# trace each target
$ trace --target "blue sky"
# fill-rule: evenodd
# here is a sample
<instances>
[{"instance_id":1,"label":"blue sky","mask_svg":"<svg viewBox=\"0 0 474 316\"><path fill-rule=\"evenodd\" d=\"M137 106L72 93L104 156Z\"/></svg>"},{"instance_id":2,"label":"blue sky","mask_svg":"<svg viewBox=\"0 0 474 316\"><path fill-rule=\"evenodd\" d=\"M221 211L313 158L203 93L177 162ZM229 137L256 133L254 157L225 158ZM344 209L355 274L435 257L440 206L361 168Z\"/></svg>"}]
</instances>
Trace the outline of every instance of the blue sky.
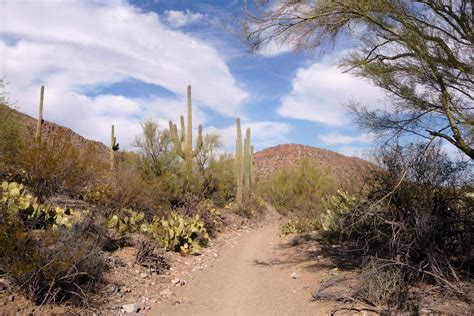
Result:
<instances>
[{"instance_id":1,"label":"blue sky","mask_svg":"<svg viewBox=\"0 0 474 316\"><path fill-rule=\"evenodd\" d=\"M142 0L138 1L50 1L6 0L0 6L0 73L9 83L7 90L16 107L32 116L36 115L40 84L45 84L45 118L73 129L86 137L107 143L111 124L115 124L119 142L127 148L140 130L140 121L150 118L156 120L165 128L169 119L176 121L185 111L186 84L193 85L193 100L195 121L203 124L205 131L219 131L228 150L232 150L235 139L235 116L241 116L244 127L252 127L254 145L259 149L280 143L300 143L334 150L347 155L361 155L371 148L371 136L359 131L352 123L343 106L350 101L357 101L372 108L381 108L385 97L383 93L366 82L343 73L336 67L337 60L352 47L340 45L326 55L294 53L273 43L258 54L250 54L237 35L229 30L242 12L243 1Z\"/></svg>"}]
</instances>

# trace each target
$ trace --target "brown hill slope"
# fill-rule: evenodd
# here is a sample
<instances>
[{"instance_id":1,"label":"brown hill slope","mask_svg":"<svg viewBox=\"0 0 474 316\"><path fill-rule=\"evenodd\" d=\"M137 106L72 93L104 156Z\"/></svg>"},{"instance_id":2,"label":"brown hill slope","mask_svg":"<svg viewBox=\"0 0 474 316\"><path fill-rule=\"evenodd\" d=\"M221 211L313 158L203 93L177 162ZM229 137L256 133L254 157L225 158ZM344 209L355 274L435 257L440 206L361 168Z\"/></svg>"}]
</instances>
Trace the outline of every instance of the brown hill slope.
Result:
<instances>
[{"instance_id":1,"label":"brown hill slope","mask_svg":"<svg viewBox=\"0 0 474 316\"><path fill-rule=\"evenodd\" d=\"M108 147L103 144L103 143L87 139L83 137L74 131L66 127L44 120L42 127L42 137L49 138L47 137L53 134L59 134L63 135L70 140L76 146L80 148L84 148L89 146L92 144L94 149L98 150L105 158L108 154ZM32 138L34 136L36 129L37 119L1 104L2 110L7 110L9 115L12 115L19 124L24 127L24 133Z\"/></svg>"},{"instance_id":2,"label":"brown hill slope","mask_svg":"<svg viewBox=\"0 0 474 316\"><path fill-rule=\"evenodd\" d=\"M372 164L362 159L354 157L348 157L332 151L303 145L293 144L284 144L268 148L255 153L255 172L258 177L268 177L278 170L284 168L297 166L303 158L314 160L315 164L323 169L329 169L334 176L339 179L346 189L350 186L361 184L364 180L367 174L376 167Z\"/></svg>"}]
</instances>

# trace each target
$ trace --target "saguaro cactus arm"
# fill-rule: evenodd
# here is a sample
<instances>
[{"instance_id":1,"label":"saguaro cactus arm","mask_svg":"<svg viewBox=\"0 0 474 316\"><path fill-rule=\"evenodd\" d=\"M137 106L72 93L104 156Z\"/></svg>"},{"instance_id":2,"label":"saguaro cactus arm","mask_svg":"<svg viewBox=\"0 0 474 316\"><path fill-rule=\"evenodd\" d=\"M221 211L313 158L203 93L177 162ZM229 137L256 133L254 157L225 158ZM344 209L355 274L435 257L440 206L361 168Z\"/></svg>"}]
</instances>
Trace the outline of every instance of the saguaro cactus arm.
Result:
<instances>
[{"instance_id":1,"label":"saguaro cactus arm","mask_svg":"<svg viewBox=\"0 0 474 316\"><path fill-rule=\"evenodd\" d=\"M203 145L202 127L202 125L199 125L198 128L198 134L197 143L192 155L194 157L196 157L202 149Z\"/></svg>"},{"instance_id":2,"label":"saguaro cactus arm","mask_svg":"<svg viewBox=\"0 0 474 316\"><path fill-rule=\"evenodd\" d=\"M171 137L173 144L174 149L177 155L178 155L182 158L185 159L185 156L183 150L183 144L179 136L178 131L176 124L173 124L172 121L169 121L169 128Z\"/></svg>"}]
</instances>

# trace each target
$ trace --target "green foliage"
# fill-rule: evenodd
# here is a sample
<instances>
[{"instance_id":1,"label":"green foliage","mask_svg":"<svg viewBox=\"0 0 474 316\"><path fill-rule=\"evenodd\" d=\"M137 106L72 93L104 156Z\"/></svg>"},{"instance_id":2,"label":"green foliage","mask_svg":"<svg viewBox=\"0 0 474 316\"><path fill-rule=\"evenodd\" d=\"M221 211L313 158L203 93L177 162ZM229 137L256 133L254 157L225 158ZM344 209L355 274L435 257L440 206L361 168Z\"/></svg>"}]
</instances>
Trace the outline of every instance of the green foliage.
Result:
<instances>
[{"instance_id":1,"label":"green foliage","mask_svg":"<svg viewBox=\"0 0 474 316\"><path fill-rule=\"evenodd\" d=\"M292 234L301 233L302 231L302 229L298 220L294 220L290 219L282 226L281 231L282 235L288 235Z\"/></svg>"},{"instance_id":2,"label":"green foliage","mask_svg":"<svg viewBox=\"0 0 474 316\"><path fill-rule=\"evenodd\" d=\"M324 199L323 204L324 210L321 215L321 229L328 232L340 232L340 222L343 217L350 213L355 206L358 201L356 197L351 195L346 192L338 190L336 194L330 196Z\"/></svg>"},{"instance_id":3,"label":"green foliage","mask_svg":"<svg viewBox=\"0 0 474 316\"><path fill-rule=\"evenodd\" d=\"M204 223L198 215L191 217L181 215L173 211L168 219L157 219L156 217L149 227L149 231L155 239L159 241L166 250L179 251L183 253L197 253L207 241L209 237Z\"/></svg>"},{"instance_id":4,"label":"green foliage","mask_svg":"<svg viewBox=\"0 0 474 316\"><path fill-rule=\"evenodd\" d=\"M115 229L119 234L132 233L139 231L147 231L148 225L146 222L144 213L140 212L136 212L131 209L123 209L118 212L112 215L107 222L106 227L110 229Z\"/></svg>"},{"instance_id":5,"label":"green foliage","mask_svg":"<svg viewBox=\"0 0 474 316\"><path fill-rule=\"evenodd\" d=\"M142 130L142 134L136 137L133 146L137 149L138 159L138 167L145 178L157 177L161 176L166 172L172 170L176 167L176 155L172 149L172 142L169 130L161 129L157 123L151 120L148 120L141 123Z\"/></svg>"},{"instance_id":6,"label":"green foliage","mask_svg":"<svg viewBox=\"0 0 474 316\"><path fill-rule=\"evenodd\" d=\"M283 169L277 172L269 179L264 182L262 186L263 193L280 214L292 217L298 217L303 229L318 229L320 225L320 219L323 212L323 201L325 197L336 191L336 183L328 171L324 170L319 170L311 160L304 160L296 167Z\"/></svg>"}]
</instances>

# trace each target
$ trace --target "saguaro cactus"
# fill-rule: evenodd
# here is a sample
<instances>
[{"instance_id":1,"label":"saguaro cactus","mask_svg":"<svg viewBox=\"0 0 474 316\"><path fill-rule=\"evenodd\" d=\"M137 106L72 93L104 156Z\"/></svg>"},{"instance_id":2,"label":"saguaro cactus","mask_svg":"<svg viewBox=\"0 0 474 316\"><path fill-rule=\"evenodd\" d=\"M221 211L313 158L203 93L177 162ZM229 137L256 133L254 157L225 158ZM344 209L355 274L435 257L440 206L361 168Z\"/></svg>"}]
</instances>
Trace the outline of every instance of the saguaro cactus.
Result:
<instances>
[{"instance_id":1,"label":"saguaro cactus","mask_svg":"<svg viewBox=\"0 0 474 316\"><path fill-rule=\"evenodd\" d=\"M115 151L118 151L119 149L119 143L116 142L116 139L114 129L114 125L112 125L111 130L111 136L110 153L109 161L110 163L110 169L112 172L115 168Z\"/></svg>"},{"instance_id":2,"label":"saguaro cactus","mask_svg":"<svg viewBox=\"0 0 474 316\"><path fill-rule=\"evenodd\" d=\"M236 144L235 163L235 168L236 190L236 201L238 204L242 204L243 188L243 180L244 176L243 161L242 138L241 126L240 122L240 118L236 118L237 136Z\"/></svg>"},{"instance_id":3,"label":"saguaro cactus","mask_svg":"<svg viewBox=\"0 0 474 316\"><path fill-rule=\"evenodd\" d=\"M246 128L246 135L244 145L244 190L243 195L245 199L249 198L250 194L251 184L251 149L250 140L251 132L250 128Z\"/></svg>"},{"instance_id":4,"label":"saguaro cactus","mask_svg":"<svg viewBox=\"0 0 474 316\"><path fill-rule=\"evenodd\" d=\"M192 173L192 162L193 158L197 156L201 150L203 146L202 129L202 125L198 125L198 135L196 147L193 150L192 137L192 108L191 91L191 87L192 86L188 85L187 90L187 103L188 107L187 120L187 126L185 126L184 116L180 116L181 135L179 135L177 126L171 121L169 121L169 126L170 132L174 146L175 151L185 162L185 170L188 175Z\"/></svg>"},{"instance_id":5,"label":"saguaro cactus","mask_svg":"<svg viewBox=\"0 0 474 316\"><path fill-rule=\"evenodd\" d=\"M40 95L39 112L38 116L36 132L35 139L38 143L41 142L41 129L43 121L43 111L44 91L44 87L43 85L41 86Z\"/></svg>"},{"instance_id":6,"label":"saguaro cactus","mask_svg":"<svg viewBox=\"0 0 474 316\"><path fill-rule=\"evenodd\" d=\"M250 180L251 188L255 183L255 175L254 158L254 147L255 146L251 145L250 158Z\"/></svg>"}]
</instances>

